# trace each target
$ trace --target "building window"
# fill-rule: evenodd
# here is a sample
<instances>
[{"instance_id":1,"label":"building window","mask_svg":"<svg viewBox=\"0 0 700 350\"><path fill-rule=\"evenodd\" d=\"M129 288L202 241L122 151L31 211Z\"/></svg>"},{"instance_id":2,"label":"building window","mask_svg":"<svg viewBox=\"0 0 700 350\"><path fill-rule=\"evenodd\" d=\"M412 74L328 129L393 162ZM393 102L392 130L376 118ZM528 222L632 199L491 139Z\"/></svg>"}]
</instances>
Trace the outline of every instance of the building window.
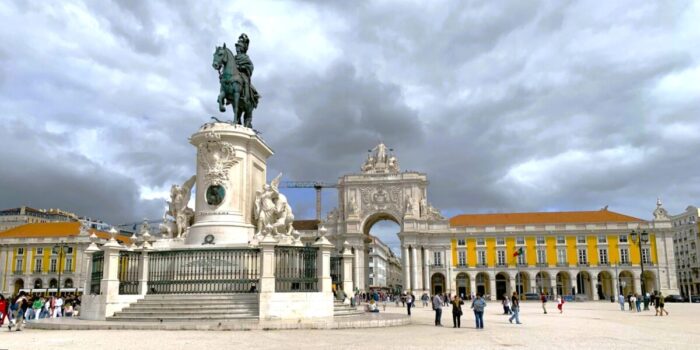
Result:
<instances>
[{"instance_id":1,"label":"building window","mask_svg":"<svg viewBox=\"0 0 700 350\"><path fill-rule=\"evenodd\" d=\"M607 249L599 249L599 258L600 264L602 264L606 265L609 263L608 258L608 253Z\"/></svg>"},{"instance_id":2,"label":"building window","mask_svg":"<svg viewBox=\"0 0 700 350\"><path fill-rule=\"evenodd\" d=\"M538 249L537 252L537 263L540 264L546 264L546 250L544 249Z\"/></svg>"},{"instance_id":3,"label":"building window","mask_svg":"<svg viewBox=\"0 0 700 350\"><path fill-rule=\"evenodd\" d=\"M65 251L65 254L68 255L73 254L73 247L67 247Z\"/></svg>"},{"instance_id":4,"label":"building window","mask_svg":"<svg viewBox=\"0 0 700 350\"><path fill-rule=\"evenodd\" d=\"M642 248L642 262L645 264L649 264L651 263L650 256L649 248Z\"/></svg>"},{"instance_id":5,"label":"building window","mask_svg":"<svg viewBox=\"0 0 700 350\"><path fill-rule=\"evenodd\" d=\"M465 246L465 239L460 239L457 241L457 245L460 246Z\"/></svg>"},{"instance_id":6,"label":"building window","mask_svg":"<svg viewBox=\"0 0 700 350\"><path fill-rule=\"evenodd\" d=\"M517 261L518 265L525 265L527 260L526 257L526 252L527 251L523 250L523 254L517 256Z\"/></svg>"},{"instance_id":7,"label":"building window","mask_svg":"<svg viewBox=\"0 0 700 350\"><path fill-rule=\"evenodd\" d=\"M560 264L564 265L568 263L567 260L567 253L566 248L558 248L557 251L557 260L558 264Z\"/></svg>"},{"instance_id":8,"label":"building window","mask_svg":"<svg viewBox=\"0 0 700 350\"><path fill-rule=\"evenodd\" d=\"M17 248L17 255L24 255L24 248Z\"/></svg>"},{"instance_id":9,"label":"building window","mask_svg":"<svg viewBox=\"0 0 700 350\"><path fill-rule=\"evenodd\" d=\"M39 255L43 255L43 248L36 248L36 254Z\"/></svg>"},{"instance_id":10,"label":"building window","mask_svg":"<svg viewBox=\"0 0 700 350\"><path fill-rule=\"evenodd\" d=\"M72 267L73 263L72 258L67 258L65 262L64 270L65 272L69 272L72 271Z\"/></svg>"},{"instance_id":11,"label":"building window","mask_svg":"<svg viewBox=\"0 0 700 350\"><path fill-rule=\"evenodd\" d=\"M500 237L498 238L497 239L497 245L501 246L505 245L505 238L501 237Z\"/></svg>"},{"instance_id":12,"label":"building window","mask_svg":"<svg viewBox=\"0 0 700 350\"><path fill-rule=\"evenodd\" d=\"M49 271L53 273L57 272L57 260L54 258L53 257L50 261L50 267Z\"/></svg>"},{"instance_id":13,"label":"building window","mask_svg":"<svg viewBox=\"0 0 700 350\"><path fill-rule=\"evenodd\" d=\"M580 236L577 236L577 243L580 244L585 244L586 242L586 237L582 235L578 235Z\"/></svg>"},{"instance_id":14,"label":"building window","mask_svg":"<svg viewBox=\"0 0 700 350\"><path fill-rule=\"evenodd\" d=\"M520 245L524 245L525 244L525 240L524 237L520 236L522 237L517 237L516 240L516 244Z\"/></svg>"},{"instance_id":15,"label":"building window","mask_svg":"<svg viewBox=\"0 0 700 350\"><path fill-rule=\"evenodd\" d=\"M604 235L598 235L598 243L601 244L606 244L607 242L607 237Z\"/></svg>"},{"instance_id":16,"label":"building window","mask_svg":"<svg viewBox=\"0 0 700 350\"><path fill-rule=\"evenodd\" d=\"M477 246L484 246L485 244L485 239L483 238L477 238Z\"/></svg>"},{"instance_id":17,"label":"building window","mask_svg":"<svg viewBox=\"0 0 700 350\"><path fill-rule=\"evenodd\" d=\"M434 252L434 257L433 255L434 260L434 264L438 266L440 266L442 265L442 261L441 256L442 256L441 252L436 252L438 251Z\"/></svg>"},{"instance_id":18,"label":"building window","mask_svg":"<svg viewBox=\"0 0 700 350\"><path fill-rule=\"evenodd\" d=\"M538 236L537 235L536 242L538 245L543 244L541 245L545 244L545 240L544 236Z\"/></svg>"},{"instance_id":19,"label":"building window","mask_svg":"<svg viewBox=\"0 0 700 350\"><path fill-rule=\"evenodd\" d=\"M557 244L565 244L565 236L557 236Z\"/></svg>"},{"instance_id":20,"label":"building window","mask_svg":"<svg viewBox=\"0 0 700 350\"><path fill-rule=\"evenodd\" d=\"M41 272L42 270L43 260L42 258L38 258L36 259L35 260L35 266L34 268L35 272Z\"/></svg>"},{"instance_id":21,"label":"building window","mask_svg":"<svg viewBox=\"0 0 700 350\"><path fill-rule=\"evenodd\" d=\"M23 259L21 258L17 258L16 261L16 266L15 271L20 272L24 271L23 270Z\"/></svg>"},{"instance_id":22,"label":"building window","mask_svg":"<svg viewBox=\"0 0 700 350\"><path fill-rule=\"evenodd\" d=\"M628 243L628 239L627 235L619 235L619 238L618 239L619 243Z\"/></svg>"},{"instance_id":23,"label":"building window","mask_svg":"<svg viewBox=\"0 0 700 350\"><path fill-rule=\"evenodd\" d=\"M620 250L620 263L623 264L629 264L629 251L627 248L623 248L621 249Z\"/></svg>"},{"instance_id":24,"label":"building window","mask_svg":"<svg viewBox=\"0 0 700 350\"><path fill-rule=\"evenodd\" d=\"M584 248L580 249L578 249L578 260L579 264L586 264L588 263L587 256L587 250Z\"/></svg>"},{"instance_id":25,"label":"building window","mask_svg":"<svg viewBox=\"0 0 700 350\"><path fill-rule=\"evenodd\" d=\"M486 251L484 250L478 250L477 253L478 264L481 265L486 265Z\"/></svg>"},{"instance_id":26,"label":"building window","mask_svg":"<svg viewBox=\"0 0 700 350\"><path fill-rule=\"evenodd\" d=\"M466 266L466 252L464 251L459 251L458 254L458 265L461 266Z\"/></svg>"},{"instance_id":27,"label":"building window","mask_svg":"<svg viewBox=\"0 0 700 350\"><path fill-rule=\"evenodd\" d=\"M373 267L369 267L369 273L373 273L374 272L374 268Z\"/></svg>"},{"instance_id":28,"label":"building window","mask_svg":"<svg viewBox=\"0 0 700 350\"><path fill-rule=\"evenodd\" d=\"M498 250L497 253L497 259L498 265L504 265L506 264L506 260L505 255L506 252L502 250Z\"/></svg>"}]
</instances>

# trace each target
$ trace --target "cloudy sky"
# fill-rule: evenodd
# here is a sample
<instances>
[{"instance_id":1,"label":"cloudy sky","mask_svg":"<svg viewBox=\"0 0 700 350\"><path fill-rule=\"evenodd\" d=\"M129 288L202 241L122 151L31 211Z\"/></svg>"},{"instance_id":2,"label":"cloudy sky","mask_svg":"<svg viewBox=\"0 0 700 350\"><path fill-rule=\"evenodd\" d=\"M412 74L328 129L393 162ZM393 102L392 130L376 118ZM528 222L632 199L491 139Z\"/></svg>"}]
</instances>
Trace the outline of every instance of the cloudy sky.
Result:
<instances>
[{"instance_id":1,"label":"cloudy sky","mask_svg":"<svg viewBox=\"0 0 700 350\"><path fill-rule=\"evenodd\" d=\"M42 2L2 0L0 10L0 207L59 207L114 223L161 217L168 187L193 175L195 151L186 138L211 116L221 117L216 104L219 83L211 64L214 45L233 44L242 31L251 39L249 53L255 65L253 81L263 97L253 123L277 153L269 160L270 175L283 171L286 180L336 180L339 175L358 171L368 149L381 140L395 149L402 168L426 172L430 179L429 200L445 213L572 210L596 210L608 204L611 210L649 219L658 195L672 214L691 204L700 205L700 6L698 2L602 1L290 2L176 2L140 1ZM288 190L297 217L314 217L312 190ZM335 193L324 194L326 210L335 204Z\"/></svg>"}]
</instances>

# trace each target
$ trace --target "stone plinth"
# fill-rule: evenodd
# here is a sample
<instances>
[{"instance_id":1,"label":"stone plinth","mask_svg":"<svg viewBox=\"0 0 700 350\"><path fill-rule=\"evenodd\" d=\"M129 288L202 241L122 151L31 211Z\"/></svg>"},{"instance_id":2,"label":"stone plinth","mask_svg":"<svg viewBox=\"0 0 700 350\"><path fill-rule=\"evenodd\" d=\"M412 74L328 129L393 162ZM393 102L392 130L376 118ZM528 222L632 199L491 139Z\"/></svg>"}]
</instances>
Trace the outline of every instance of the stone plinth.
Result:
<instances>
[{"instance_id":1,"label":"stone plinth","mask_svg":"<svg viewBox=\"0 0 700 350\"><path fill-rule=\"evenodd\" d=\"M190 143L197 148L197 161L195 211L194 225L190 227L185 243L187 245L247 245L254 235L254 228L252 216L255 194L266 182L266 161L274 152L258 137L252 129L226 123L207 123L190 138ZM214 239L206 238L210 234Z\"/></svg>"}]
</instances>

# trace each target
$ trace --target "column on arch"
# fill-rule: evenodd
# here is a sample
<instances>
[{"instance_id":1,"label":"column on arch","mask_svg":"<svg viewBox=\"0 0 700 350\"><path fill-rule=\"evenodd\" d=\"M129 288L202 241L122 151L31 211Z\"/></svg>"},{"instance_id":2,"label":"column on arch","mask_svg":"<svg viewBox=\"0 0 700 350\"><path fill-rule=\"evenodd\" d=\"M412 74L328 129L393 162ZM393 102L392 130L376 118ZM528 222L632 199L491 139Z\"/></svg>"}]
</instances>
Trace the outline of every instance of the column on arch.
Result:
<instances>
[{"instance_id":1,"label":"column on arch","mask_svg":"<svg viewBox=\"0 0 700 350\"><path fill-rule=\"evenodd\" d=\"M447 246L444 253L444 260L446 275L446 281L445 290L450 293L455 291L452 287L453 283L457 283L453 279L451 270L452 264L452 254L451 247Z\"/></svg>"},{"instance_id":2,"label":"column on arch","mask_svg":"<svg viewBox=\"0 0 700 350\"><path fill-rule=\"evenodd\" d=\"M412 275L411 277L412 281L411 286L411 290L416 290L419 286L418 282L420 278L419 274L418 263L417 255L417 251L415 247L411 247L411 257Z\"/></svg>"},{"instance_id":3,"label":"column on arch","mask_svg":"<svg viewBox=\"0 0 700 350\"><path fill-rule=\"evenodd\" d=\"M499 298L496 294L496 283L495 274L493 273L488 273L489 279L489 300L496 300Z\"/></svg>"},{"instance_id":4,"label":"column on arch","mask_svg":"<svg viewBox=\"0 0 700 350\"><path fill-rule=\"evenodd\" d=\"M404 278L403 285L404 290L409 290L410 288L411 283L410 274L410 267L409 260L410 262L409 253L409 249L407 246L403 246L402 248L403 280Z\"/></svg>"},{"instance_id":5,"label":"column on arch","mask_svg":"<svg viewBox=\"0 0 700 350\"><path fill-rule=\"evenodd\" d=\"M430 288L430 263L429 265L430 259L430 249L427 247L423 247L423 281L423 290L428 292L429 294Z\"/></svg>"}]
</instances>

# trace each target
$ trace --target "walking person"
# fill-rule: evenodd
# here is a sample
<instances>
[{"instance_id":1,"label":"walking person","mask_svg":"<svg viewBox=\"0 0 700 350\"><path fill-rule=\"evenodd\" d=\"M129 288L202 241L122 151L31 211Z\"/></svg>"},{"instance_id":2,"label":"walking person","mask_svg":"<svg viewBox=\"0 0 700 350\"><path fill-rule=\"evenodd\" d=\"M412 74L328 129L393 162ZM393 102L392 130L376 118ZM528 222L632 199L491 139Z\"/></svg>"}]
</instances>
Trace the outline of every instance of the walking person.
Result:
<instances>
[{"instance_id":1,"label":"walking person","mask_svg":"<svg viewBox=\"0 0 700 350\"><path fill-rule=\"evenodd\" d=\"M633 312L635 310L635 306L637 299L635 295L633 293L629 298L629 311Z\"/></svg>"},{"instance_id":2,"label":"walking person","mask_svg":"<svg viewBox=\"0 0 700 350\"><path fill-rule=\"evenodd\" d=\"M430 299L429 295L427 293L423 293L423 295L421 297L422 305L423 307L427 307Z\"/></svg>"},{"instance_id":3,"label":"walking person","mask_svg":"<svg viewBox=\"0 0 700 350\"><path fill-rule=\"evenodd\" d=\"M669 313L664 309L665 303L664 297L661 291L658 295L657 297L658 311L658 316L664 316L664 312L668 317Z\"/></svg>"},{"instance_id":4,"label":"walking person","mask_svg":"<svg viewBox=\"0 0 700 350\"><path fill-rule=\"evenodd\" d=\"M542 304L542 308L544 312L544 314L547 314L546 305L547 299L545 294L543 293L541 293L540 298Z\"/></svg>"},{"instance_id":5,"label":"walking person","mask_svg":"<svg viewBox=\"0 0 700 350\"><path fill-rule=\"evenodd\" d=\"M432 307L435 312L435 326L442 326L441 321L442 309L443 305L443 301L440 295L441 294L435 294L432 300Z\"/></svg>"},{"instance_id":6,"label":"walking person","mask_svg":"<svg viewBox=\"0 0 700 350\"><path fill-rule=\"evenodd\" d=\"M624 306L625 302L625 298L624 295L620 294L618 297L618 302L620 305L621 311L625 311L625 307Z\"/></svg>"},{"instance_id":7,"label":"walking person","mask_svg":"<svg viewBox=\"0 0 700 350\"><path fill-rule=\"evenodd\" d=\"M560 314L563 313L563 304L565 303L564 299L560 294L557 298L557 307L560 312Z\"/></svg>"},{"instance_id":8,"label":"walking person","mask_svg":"<svg viewBox=\"0 0 700 350\"><path fill-rule=\"evenodd\" d=\"M4 324L4 320L8 318L8 323L9 321L8 313L9 307L8 300L2 295L0 295L0 327Z\"/></svg>"},{"instance_id":9,"label":"walking person","mask_svg":"<svg viewBox=\"0 0 700 350\"><path fill-rule=\"evenodd\" d=\"M642 296L637 294L635 297L636 297L636 302L635 300L636 306L636 308L637 312L641 312L641 310Z\"/></svg>"},{"instance_id":10,"label":"walking person","mask_svg":"<svg viewBox=\"0 0 700 350\"><path fill-rule=\"evenodd\" d=\"M476 326L477 329L483 329L484 327L483 315L486 304L480 293L478 293L472 303L471 307L474 311Z\"/></svg>"},{"instance_id":11,"label":"walking person","mask_svg":"<svg viewBox=\"0 0 700 350\"><path fill-rule=\"evenodd\" d=\"M412 294L408 293L407 293L405 297L405 303L407 308L408 316L411 316L411 310L413 301L412 296Z\"/></svg>"},{"instance_id":12,"label":"walking person","mask_svg":"<svg viewBox=\"0 0 700 350\"><path fill-rule=\"evenodd\" d=\"M513 292L511 300L511 307L512 315L509 319L510 324L511 323L515 320L517 325L518 324L522 324L521 323L519 319L519 303L520 301L517 292Z\"/></svg>"},{"instance_id":13,"label":"walking person","mask_svg":"<svg viewBox=\"0 0 700 350\"><path fill-rule=\"evenodd\" d=\"M453 327L454 328L461 328L461 317L463 313L461 307L464 303L462 299L457 295L456 294L451 302L452 304Z\"/></svg>"},{"instance_id":14,"label":"walking person","mask_svg":"<svg viewBox=\"0 0 700 350\"><path fill-rule=\"evenodd\" d=\"M13 317L14 317L14 321L10 323L8 327L11 332L13 326L16 327L16 331L20 331L24 321L24 316L27 311L29 307L29 303L26 297L24 292L20 292L19 296L17 298L13 304L15 309Z\"/></svg>"},{"instance_id":15,"label":"walking person","mask_svg":"<svg viewBox=\"0 0 700 350\"><path fill-rule=\"evenodd\" d=\"M502 314L507 315L508 315L512 313L510 309L510 301L507 295L508 294L503 294L503 298L502 302L504 313Z\"/></svg>"}]
</instances>

